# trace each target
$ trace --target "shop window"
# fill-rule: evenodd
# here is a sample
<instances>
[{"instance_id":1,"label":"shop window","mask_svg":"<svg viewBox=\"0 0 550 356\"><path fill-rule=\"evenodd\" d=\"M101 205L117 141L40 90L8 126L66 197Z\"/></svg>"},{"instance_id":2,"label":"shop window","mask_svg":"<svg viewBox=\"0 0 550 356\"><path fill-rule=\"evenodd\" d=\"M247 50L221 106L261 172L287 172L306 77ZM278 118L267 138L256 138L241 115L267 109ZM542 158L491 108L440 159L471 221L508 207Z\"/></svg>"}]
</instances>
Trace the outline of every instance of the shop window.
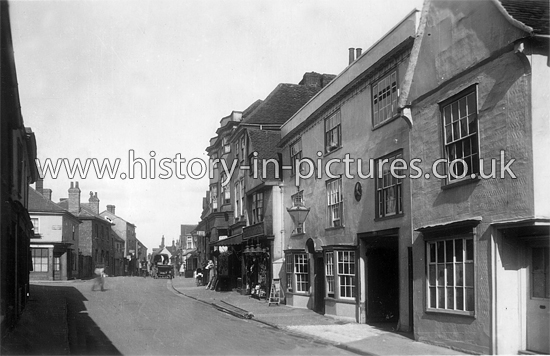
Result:
<instances>
[{"instance_id":1,"label":"shop window","mask_svg":"<svg viewBox=\"0 0 550 356\"><path fill-rule=\"evenodd\" d=\"M300 137L299 139L292 144L290 146L290 154L291 172L291 176L295 176L296 172L297 165L298 163L297 162L302 159L302 141Z\"/></svg>"},{"instance_id":2,"label":"shop window","mask_svg":"<svg viewBox=\"0 0 550 356\"><path fill-rule=\"evenodd\" d=\"M329 117L325 119L325 152L326 154L331 152L342 146L341 137L341 114L339 109L338 111Z\"/></svg>"},{"instance_id":3,"label":"shop window","mask_svg":"<svg viewBox=\"0 0 550 356\"><path fill-rule=\"evenodd\" d=\"M467 312L472 315L475 307L474 270L474 240L470 235L452 238L426 242L427 254L427 274L428 296L427 301L429 309L440 311L452 311Z\"/></svg>"},{"instance_id":4,"label":"shop window","mask_svg":"<svg viewBox=\"0 0 550 356\"><path fill-rule=\"evenodd\" d=\"M326 280L326 286L327 296L330 297L334 297L335 294L334 289L334 256L333 251L330 251L325 253L325 259L326 263L325 267L326 271L325 270Z\"/></svg>"},{"instance_id":5,"label":"shop window","mask_svg":"<svg viewBox=\"0 0 550 356\"><path fill-rule=\"evenodd\" d=\"M327 225L330 229L330 227L339 227L343 226L343 203L342 182L342 178L338 178L327 182L326 184L327 204Z\"/></svg>"},{"instance_id":6,"label":"shop window","mask_svg":"<svg viewBox=\"0 0 550 356\"><path fill-rule=\"evenodd\" d=\"M468 179L475 178L479 172L478 122L476 87L474 86L455 96L443 102L440 107L443 126L444 154L447 161L446 170L447 183L451 183L463 179Z\"/></svg>"},{"instance_id":7,"label":"shop window","mask_svg":"<svg viewBox=\"0 0 550 356\"><path fill-rule=\"evenodd\" d=\"M356 297L356 277L355 279L356 270L355 251L344 250L325 251L325 273L327 290L326 288L327 296L340 299L352 299Z\"/></svg>"},{"instance_id":8,"label":"shop window","mask_svg":"<svg viewBox=\"0 0 550 356\"><path fill-rule=\"evenodd\" d=\"M287 253L285 258L286 264L287 291L297 293L309 293L309 262L307 253Z\"/></svg>"},{"instance_id":9,"label":"shop window","mask_svg":"<svg viewBox=\"0 0 550 356\"><path fill-rule=\"evenodd\" d=\"M397 114L398 89L397 80L397 72L393 71L374 84L372 87L373 113L373 126L375 127L392 118Z\"/></svg>"},{"instance_id":10,"label":"shop window","mask_svg":"<svg viewBox=\"0 0 550 356\"><path fill-rule=\"evenodd\" d=\"M36 272L48 272L49 268L49 253L47 248L33 248L32 251L32 255L33 271Z\"/></svg>"},{"instance_id":11,"label":"shop window","mask_svg":"<svg viewBox=\"0 0 550 356\"><path fill-rule=\"evenodd\" d=\"M402 175L399 169L395 169L393 175L391 169L392 162L398 159L402 160L402 154L398 153L377 160L377 171L376 188L377 192L376 199L377 217L380 218L403 213L402 200L402 183L403 179L397 177ZM399 164L395 164L395 168L403 167Z\"/></svg>"}]
</instances>

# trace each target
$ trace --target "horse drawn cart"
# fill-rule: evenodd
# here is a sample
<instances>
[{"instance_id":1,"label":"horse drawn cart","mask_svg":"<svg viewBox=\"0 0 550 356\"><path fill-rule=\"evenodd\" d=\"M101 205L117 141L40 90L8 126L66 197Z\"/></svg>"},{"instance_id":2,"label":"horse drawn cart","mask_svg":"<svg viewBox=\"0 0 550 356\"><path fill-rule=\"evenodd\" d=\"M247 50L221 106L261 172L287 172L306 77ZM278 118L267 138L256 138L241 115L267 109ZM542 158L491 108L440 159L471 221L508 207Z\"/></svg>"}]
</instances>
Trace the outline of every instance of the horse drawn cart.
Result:
<instances>
[{"instance_id":1,"label":"horse drawn cart","mask_svg":"<svg viewBox=\"0 0 550 356\"><path fill-rule=\"evenodd\" d=\"M168 278L172 279L174 277L173 268L172 264L169 263L169 256L164 254L157 254L153 258L152 274L153 278Z\"/></svg>"}]
</instances>

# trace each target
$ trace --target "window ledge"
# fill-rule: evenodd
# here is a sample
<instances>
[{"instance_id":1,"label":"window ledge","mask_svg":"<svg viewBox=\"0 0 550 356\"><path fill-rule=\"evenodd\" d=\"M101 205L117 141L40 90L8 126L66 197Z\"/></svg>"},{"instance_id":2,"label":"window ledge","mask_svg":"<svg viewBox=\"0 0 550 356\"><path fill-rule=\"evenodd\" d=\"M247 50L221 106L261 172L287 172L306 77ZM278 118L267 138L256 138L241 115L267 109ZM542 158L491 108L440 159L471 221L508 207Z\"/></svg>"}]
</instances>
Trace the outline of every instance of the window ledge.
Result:
<instances>
[{"instance_id":1,"label":"window ledge","mask_svg":"<svg viewBox=\"0 0 550 356\"><path fill-rule=\"evenodd\" d=\"M378 217L373 220L375 221L382 221L391 219L404 217L405 214L403 213L398 213L400 214L395 214L382 217Z\"/></svg>"},{"instance_id":2,"label":"window ledge","mask_svg":"<svg viewBox=\"0 0 550 356\"><path fill-rule=\"evenodd\" d=\"M376 125L373 125L372 130L373 131L377 130L377 129L386 125L394 121L401 116L399 113L396 113L395 115L388 119Z\"/></svg>"},{"instance_id":3,"label":"window ledge","mask_svg":"<svg viewBox=\"0 0 550 356\"><path fill-rule=\"evenodd\" d=\"M451 182L452 183L443 184L441 188L443 190L451 189L455 187L463 186L464 185L478 183L481 179L481 177L477 173L475 178L468 177L463 179Z\"/></svg>"},{"instance_id":4,"label":"window ledge","mask_svg":"<svg viewBox=\"0 0 550 356\"><path fill-rule=\"evenodd\" d=\"M434 314L448 314L460 316L469 317L475 318L475 312L471 311L461 311L453 310L441 309L427 308L425 313Z\"/></svg>"},{"instance_id":5,"label":"window ledge","mask_svg":"<svg viewBox=\"0 0 550 356\"><path fill-rule=\"evenodd\" d=\"M291 295L295 296L293 295L302 296L310 296L310 293L308 292L302 292L290 291L286 291L285 294L287 295Z\"/></svg>"},{"instance_id":6,"label":"window ledge","mask_svg":"<svg viewBox=\"0 0 550 356\"><path fill-rule=\"evenodd\" d=\"M331 227L325 228L325 231L329 231L336 230L345 229L345 226L340 226L336 227Z\"/></svg>"},{"instance_id":7,"label":"window ledge","mask_svg":"<svg viewBox=\"0 0 550 356\"><path fill-rule=\"evenodd\" d=\"M342 149L342 145L340 145L340 146L328 152L325 152L323 156L324 157L326 157Z\"/></svg>"},{"instance_id":8,"label":"window ledge","mask_svg":"<svg viewBox=\"0 0 550 356\"><path fill-rule=\"evenodd\" d=\"M332 297L324 297L325 301L331 301L339 303L350 304L356 304L356 302L355 298L348 299Z\"/></svg>"}]
</instances>

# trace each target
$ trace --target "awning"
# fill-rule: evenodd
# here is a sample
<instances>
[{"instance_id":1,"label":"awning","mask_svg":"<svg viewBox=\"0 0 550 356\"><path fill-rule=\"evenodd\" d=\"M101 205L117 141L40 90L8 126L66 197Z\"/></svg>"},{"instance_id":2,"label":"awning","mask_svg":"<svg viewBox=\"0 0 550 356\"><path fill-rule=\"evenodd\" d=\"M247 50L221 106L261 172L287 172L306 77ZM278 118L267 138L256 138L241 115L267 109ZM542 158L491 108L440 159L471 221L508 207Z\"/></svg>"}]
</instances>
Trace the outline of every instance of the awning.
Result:
<instances>
[{"instance_id":1,"label":"awning","mask_svg":"<svg viewBox=\"0 0 550 356\"><path fill-rule=\"evenodd\" d=\"M416 231L424 233L430 231L446 230L451 229L465 227L474 227L478 225L482 221L482 217L478 216L479 217L475 217L459 220L450 221L437 224L428 225L417 228Z\"/></svg>"},{"instance_id":2,"label":"awning","mask_svg":"<svg viewBox=\"0 0 550 356\"><path fill-rule=\"evenodd\" d=\"M242 242L242 234L237 234L239 235L235 235L228 237L228 238L213 242L210 243L211 246L227 246L240 245Z\"/></svg>"},{"instance_id":3,"label":"awning","mask_svg":"<svg viewBox=\"0 0 550 356\"><path fill-rule=\"evenodd\" d=\"M183 251L182 256L186 256L193 253L197 251L196 247L195 249L188 249Z\"/></svg>"}]
</instances>

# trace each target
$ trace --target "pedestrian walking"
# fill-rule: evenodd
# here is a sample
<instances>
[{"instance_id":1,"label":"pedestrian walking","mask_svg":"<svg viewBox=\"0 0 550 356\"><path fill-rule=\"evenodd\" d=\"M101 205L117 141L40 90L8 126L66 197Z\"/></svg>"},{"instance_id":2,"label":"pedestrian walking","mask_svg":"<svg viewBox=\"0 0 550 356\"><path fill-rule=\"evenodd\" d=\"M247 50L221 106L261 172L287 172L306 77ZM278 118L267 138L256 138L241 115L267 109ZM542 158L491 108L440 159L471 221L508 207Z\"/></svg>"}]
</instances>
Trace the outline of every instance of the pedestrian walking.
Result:
<instances>
[{"instance_id":1,"label":"pedestrian walking","mask_svg":"<svg viewBox=\"0 0 550 356\"><path fill-rule=\"evenodd\" d=\"M184 276L185 272L185 267L183 263L180 266L179 272L179 276L181 277Z\"/></svg>"},{"instance_id":2,"label":"pedestrian walking","mask_svg":"<svg viewBox=\"0 0 550 356\"><path fill-rule=\"evenodd\" d=\"M207 265L205 268L208 270L209 274L209 281L206 287L206 289L211 289L213 288L215 272L215 266L212 260L209 260Z\"/></svg>"},{"instance_id":3,"label":"pedestrian walking","mask_svg":"<svg viewBox=\"0 0 550 356\"><path fill-rule=\"evenodd\" d=\"M105 277L107 276L105 272L105 266L102 264L98 264L100 265L97 265L94 271L95 276L94 282L92 287L92 291L96 291L95 290L96 287L100 287L100 290L103 291L105 290L104 285Z\"/></svg>"}]
</instances>

